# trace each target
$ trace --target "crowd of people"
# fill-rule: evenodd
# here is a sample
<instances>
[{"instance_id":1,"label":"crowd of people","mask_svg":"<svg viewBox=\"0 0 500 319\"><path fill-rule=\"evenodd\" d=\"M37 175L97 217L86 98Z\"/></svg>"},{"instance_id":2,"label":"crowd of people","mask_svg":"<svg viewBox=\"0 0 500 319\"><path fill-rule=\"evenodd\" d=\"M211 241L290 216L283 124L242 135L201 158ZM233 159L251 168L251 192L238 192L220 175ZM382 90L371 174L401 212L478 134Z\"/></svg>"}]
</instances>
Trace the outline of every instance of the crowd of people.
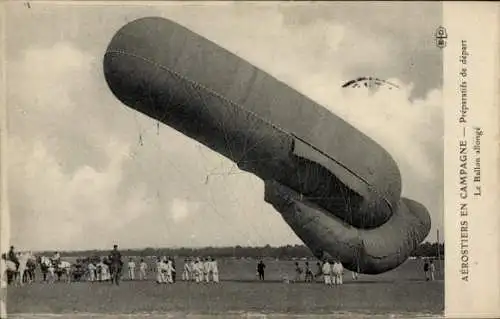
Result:
<instances>
[{"instance_id":1,"label":"crowd of people","mask_svg":"<svg viewBox=\"0 0 500 319\"><path fill-rule=\"evenodd\" d=\"M318 261L316 264L317 268L314 274L308 261L305 261L303 268L299 264L299 262L295 262L295 276L292 281L285 275L283 279L286 283L295 282L293 283L302 282L311 282L316 281L316 278L321 278L325 285L339 285L343 284L344 267L341 262L333 260L326 259L322 262ZM266 266L262 260L257 263L257 275L261 281L265 280L265 270ZM352 272L352 276L353 280L358 280L358 272Z\"/></svg>"},{"instance_id":2,"label":"crowd of people","mask_svg":"<svg viewBox=\"0 0 500 319\"><path fill-rule=\"evenodd\" d=\"M71 272L73 279L78 281L83 280L94 282L110 281L119 284L120 280L124 279L133 280L148 280L149 275L153 270L157 283L161 284L176 283L177 271L174 258L165 256L156 258L155 267L150 270L148 264L143 257L139 260L129 257L126 266L126 272L124 272L125 265L122 260L122 256L118 249L116 244L108 257L79 258L73 266ZM208 282L219 283L219 275L217 261L213 258L185 258L181 278L184 281L192 281L197 283ZM53 266L60 262L60 257L57 252L47 264L48 274Z\"/></svg>"},{"instance_id":3,"label":"crowd of people","mask_svg":"<svg viewBox=\"0 0 500 319\"><path fill-rule=\"evenodd\" d=\"M217 261L213 258L202 258L199 257L195 258L185 258L181 278L184 281L192 281L198 283L206 282L207 283L211 282L218 283L219 281L219 274ZM156 263L156 283L174 283L176 280L176 273L175 260L171 258L159 257ZM131 269L129 265L129 270Z\"/></svg>"},{"instance_id":4,"label":"crowd of people","mask_svg":"<svg viewBox=\"0 0 500 319\"><path fill-rule=\"evenodd\" d=\"M51 258L39 256L38 261L41 267L44 281L54 281L55 273L59 278L63 273L77 281L85 280L92 282L109 281L117 284L125 277L130 280L147 280L151 277L159 284L170 284L176 282L177 274L175 259L167 256L155 257L155 262L148 264L144 258L128 258L126 276L123 271L125 267L122 256L116 244L108 256L102 257L79 258L74 265L62 261L60 255L57 251ZM343 284L344 267L340 261L331 259L316 262L316 272L312 270L309 262L305 261L303 266L295 261L295 276L291 281L286 274L283 279L287 282L312 282L320 278L325 285L339 285ZM219 270L217 261L213 258L207 257L203 258L197 257L185 258L182 270L181 280L202 283L219 283ZM436 269L433 260L425 260L423 269L426 281L434 281ZM7 254L3 254L3 258L12 261L19 269L19 260L12 246ZM257 277L264 282L266 265L261 259L257 264ZM358 280L358 272L351 272L353 280ZM64 262L68 267L62 266ZM150 271L150 265L154 265Z\"/></svg>"},{"instance_id":5,"label":"crowd of people","mask_svg":"<svg viewBox=\"0 0 500 319\"><path fill-rule=\"evenodd\" d=\"M148 280L151 276L155 277L155 281L160 284L164 284L175 283L177 279L177 272L175 258L165 256L156 258L155 266L152 270L143 257L137 263L137 259L129 257L126 267L126 272L120 272L120 279L137 280ZM219 283L219 277L217 261L213 258L201 258L185 258L181 278L182 281L192 281L197 283L208 282ZM97 263L95 260L86 262L87 268L84 278L89 281L111 281L111 272L105 257L102 261L99 257Z\"/></svg>"}]
</instances>

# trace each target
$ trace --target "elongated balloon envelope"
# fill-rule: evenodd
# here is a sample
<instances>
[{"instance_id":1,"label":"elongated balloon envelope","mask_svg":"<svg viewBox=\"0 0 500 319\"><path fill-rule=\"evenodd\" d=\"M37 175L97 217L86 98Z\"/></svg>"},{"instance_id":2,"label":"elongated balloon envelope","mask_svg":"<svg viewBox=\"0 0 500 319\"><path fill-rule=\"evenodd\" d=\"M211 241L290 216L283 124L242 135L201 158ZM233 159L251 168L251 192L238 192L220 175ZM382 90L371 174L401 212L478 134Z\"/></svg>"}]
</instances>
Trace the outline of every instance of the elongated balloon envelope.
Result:
<instances>
[{"instance_id":1,"label":"elongated balloon envelope","mask_svg":"<svg viewBox=\"0 0 500 319\"><path fill-rule=\"evenodd\" d=\"M370 138L324 108L268 74L205 38L171 21L162 18L148 17L129 22L115 34L106 51L103 64L105 78L113 94L126 105L167 125L198 141L235 162L240 169L253 173L265 182L265 200L274 206L288 224L318 258L329 256L342 262L346 268L364 273L375 274L391 270L402 263L430 231L430 217L425 207L409 199L401 198L401 177L397 165L388 153Z\"/></svg>"}]
</instances>

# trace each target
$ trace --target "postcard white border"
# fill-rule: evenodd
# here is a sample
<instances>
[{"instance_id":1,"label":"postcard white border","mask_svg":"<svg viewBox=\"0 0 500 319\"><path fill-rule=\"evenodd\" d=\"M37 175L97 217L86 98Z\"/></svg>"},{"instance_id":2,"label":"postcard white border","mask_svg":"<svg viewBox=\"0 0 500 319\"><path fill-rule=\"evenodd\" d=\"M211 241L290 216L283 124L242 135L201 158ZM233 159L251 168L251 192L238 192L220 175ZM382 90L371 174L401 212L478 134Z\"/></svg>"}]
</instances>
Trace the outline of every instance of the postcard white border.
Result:
<instances>
[{"instance_id":1,"label":"postcard white border","mask_svg":"<svg viewBox=\"0 0 500 319\"><path fill-rule=\"evenodd\" d=\"M445 152L444 156L445 200L445 240L446 246L445 311L446 317L459 318L491 318L500 316L500 296L499 255L500 249L498 232L500 224L499 193L499 119L498 96L499 20L500 22L499 7L496 3L443 3L443 22L447 35L444 53ZM480 182L477 179L475 168L478 158L480 162ZM476 138L480 139L480 154L475 151Z\"/></svg>"}]
</instances>

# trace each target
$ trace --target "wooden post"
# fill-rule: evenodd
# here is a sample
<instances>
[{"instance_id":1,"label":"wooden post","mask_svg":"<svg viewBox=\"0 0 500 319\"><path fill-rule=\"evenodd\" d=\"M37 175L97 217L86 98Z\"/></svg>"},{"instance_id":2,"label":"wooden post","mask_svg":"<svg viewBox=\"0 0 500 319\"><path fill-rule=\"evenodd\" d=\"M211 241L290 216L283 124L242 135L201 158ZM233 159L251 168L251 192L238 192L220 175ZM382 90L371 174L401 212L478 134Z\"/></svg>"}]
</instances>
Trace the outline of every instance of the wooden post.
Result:
<instances>
[{"instance_id":1,"label":"wooden post","mask_svg":"<svg viewBox=\"0 0 500 319\"><path fill-rule=\"evenodd\" d=\"M437 229L437 254L438 260L436 264L439 263L438 270L438 274L441 274L441 268L442 263L441 262L440 245L439 229Z\"/></svg>"},{"instance_id":2,"label":"wooden post","mask_svg":"<svg viewBox=\"0 0 500 319\"><path fill-rule=\"evenodd\" d=\"M440 244L439 229L437 229L437 255L439 261L440 259Z\"/></svg>"}]
</instances>

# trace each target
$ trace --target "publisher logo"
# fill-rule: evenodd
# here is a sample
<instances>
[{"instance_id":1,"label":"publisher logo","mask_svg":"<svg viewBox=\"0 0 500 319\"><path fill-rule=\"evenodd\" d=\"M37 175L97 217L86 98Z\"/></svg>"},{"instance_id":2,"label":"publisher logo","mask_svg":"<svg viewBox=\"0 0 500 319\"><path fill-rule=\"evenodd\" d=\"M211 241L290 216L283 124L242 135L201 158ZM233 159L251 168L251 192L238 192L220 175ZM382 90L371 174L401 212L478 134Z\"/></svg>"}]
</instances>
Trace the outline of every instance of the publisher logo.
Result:
<instances>
[{"instance_id":1,"label":"publisher logo","mask_svg":"<svg viewBox=\"0 0 500 319\"><path fill-rule=\"evenodd\" d=\"M447 39L448 37L446 29L444 27L440 26L441 27L438 27L435 33L436 46L441 49L445 48L447 44Z\"/></svg>"}]
</instances>

